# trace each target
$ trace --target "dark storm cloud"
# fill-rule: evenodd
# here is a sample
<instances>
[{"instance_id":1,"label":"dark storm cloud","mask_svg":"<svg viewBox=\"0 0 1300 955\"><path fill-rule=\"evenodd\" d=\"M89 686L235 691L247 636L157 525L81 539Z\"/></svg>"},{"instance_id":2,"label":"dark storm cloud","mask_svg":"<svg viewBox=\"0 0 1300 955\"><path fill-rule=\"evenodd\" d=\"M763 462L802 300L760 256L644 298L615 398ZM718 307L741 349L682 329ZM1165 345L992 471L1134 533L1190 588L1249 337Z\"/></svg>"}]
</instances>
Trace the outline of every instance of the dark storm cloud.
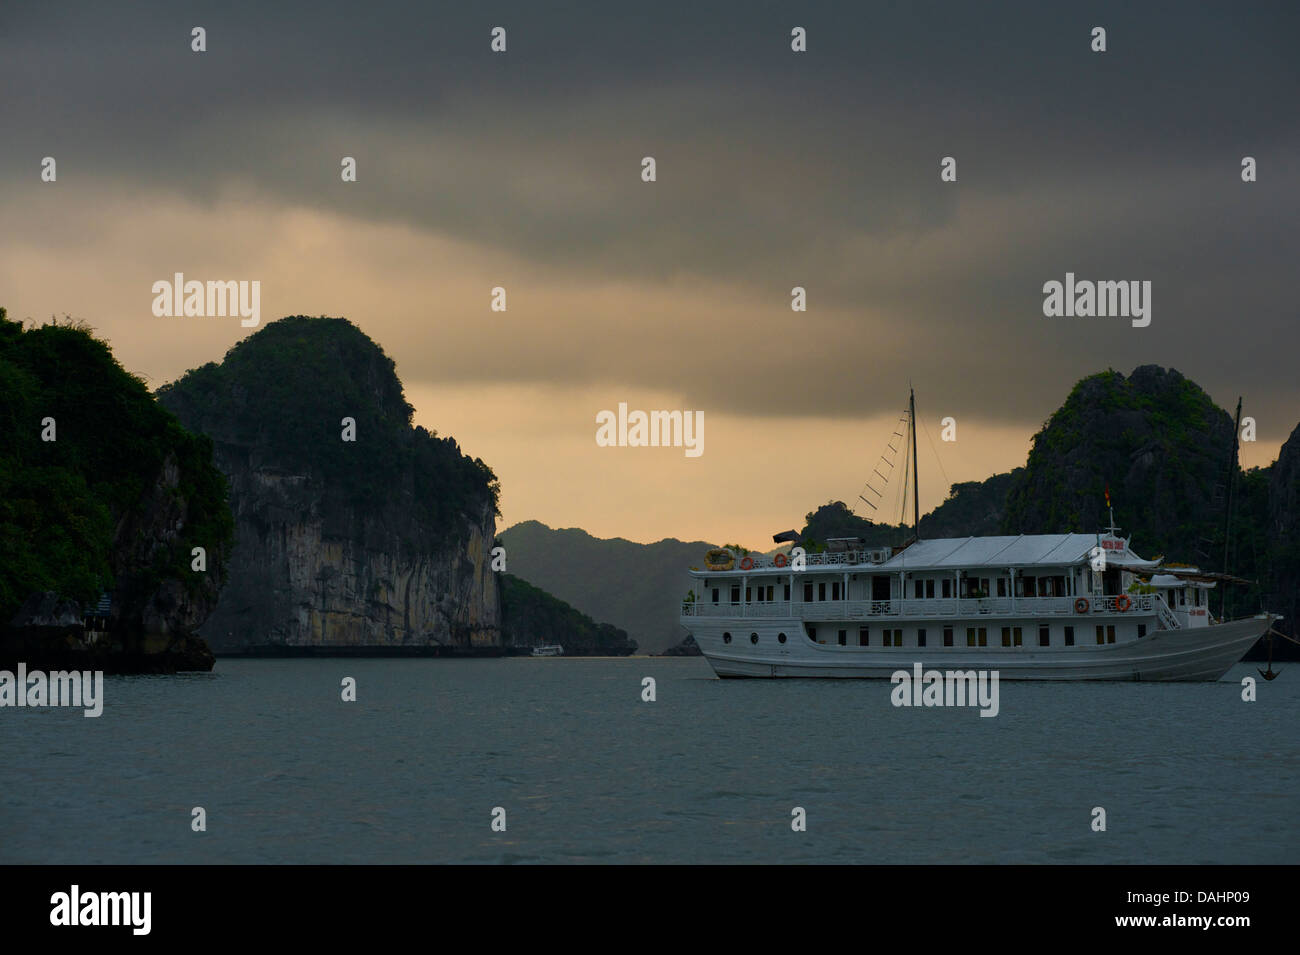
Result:
<instances>
[{"instance_id":1,"label":"dark storm cloud","mask_svg":"<svg viewBox=\"0 0 1300 955\"><path fill-rule=\"evenodd\" d=\"M4 191L30 188L39 156L57 154L61 172L209 200L236 183L269 200L418 228L514 253L582 281L659 281L686 274L758 291L781 309L793 284L807 286L813 313L785 320L811 332L791 343L764 324L696 337L689 354L670 362L623 360L628 381L686 390L699 405L768 414L850 414L896 406L901 380L925 381L933 402L1002 421L1038 421L1083 373L1153 362L1178 367L1222 400L1247 389L1283 432L1295 423L1295 299L1289 283L1297 256L1297 15L1292 4L885 4L321 4L220 3L183 9L173 5L23 7L0 14L0 125L9 132L0 163ZM1041 286L1071 270L1086 278L1149 279L1155 285L1153 326L1135 330L1116 320L1044 320ZM790 367L830 386L739 394L716 372L742 368L757 380L788 378ZM517 380L565 374L567 342L549 360L494 369ZM356 155L362 182L341 196L337 181L339 156ZM509 30L509 54L488 53L488 30L499 23ZM1245 187L1237 173L1243 154L1260 159L1260 182ZM640 156L656 156L660 181L648 187L638 179ZM428 372L471 379L489 372L451 362ZM959 183L938 183L942 155L958 157ZM810 53L790 54L789 29L807 27ZM189 52L189 27L207 27L209 53ZM1088 51L1091 26L1108 28L1108 53ZM836 309L829 328L817 309Z\"/></svg>"}]
</instances>

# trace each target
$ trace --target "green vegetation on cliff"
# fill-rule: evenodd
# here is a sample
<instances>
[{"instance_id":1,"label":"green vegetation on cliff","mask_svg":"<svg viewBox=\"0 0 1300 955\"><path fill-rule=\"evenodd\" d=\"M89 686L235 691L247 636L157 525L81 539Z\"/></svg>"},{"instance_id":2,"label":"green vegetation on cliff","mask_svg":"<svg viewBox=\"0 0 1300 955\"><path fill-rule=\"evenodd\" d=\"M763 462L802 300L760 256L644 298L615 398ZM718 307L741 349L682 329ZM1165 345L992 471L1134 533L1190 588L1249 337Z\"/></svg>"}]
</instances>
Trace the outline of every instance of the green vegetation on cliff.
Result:
<instances>
[{"instance_id":1,"label":"green vegetation on cliff","mask_svg":"<svg viewBox=\"0 0 1300 955\"><path fill-rule=\"evenodd\" d=\"M1082 379L1034 438L1026 467L1009 489L1003 527L1004 533L1094 532L1109 523L1104 499L1107 486L1122 528L1143 553L1203 561L1217 535L1221 538L1227 464L1233 441L1231 418L1195 384L1173 370L1142 365L1127 378L1111 370Z\"/></svg>"},{"instance_id":2,"label":"green vegetation on cliff","mask_svg":"<svg viewBox=\"0 0 1300 955\"><path fill-rule=\"evenodd\" d=\"M830 501L805 516L805 525L800 535L806 546L815 552L825 545L826 540L833 538L860 537L871 547L894 545L902 542L903 530L890 524L878 524L857 515L842 501Z\"/></svg>"},{"instance_id":3,"label":"green vegetation on cliff","mask_svg":"<svg viewBox=\"0 0 1300 955\"><path fill-rule=\"evenodd\" d=\"M921 538L936 538L997 535L1004 515L1007 491L1022 469L1009 472L995 475L983 481L962 482L951 485L948 498L932 511L921 517ZM843 501L831 501L806 515L801 537L806 542L812 542L814 549L831 537L862 537L868 547L900 545L914 536L911 526L873 522L854 513Z\"/></svg>"},{"instance_id":4,"label":"green vegetation on cliff","mask_svg":"<svg viewBox=\"0 0 1300 955\"><path fill-rule=\"evenodd\" d=\"M292 316L271 323L230 349L221 364L209 362L158 390L159 400L193 430L210 435L221 444L237 445L266 456L280 467L310 474L348 509L400 493L420 503L422 522L455 537L488 506L495 514L500 490L494 474L482 460L464 456L455 440L410 425L414 409L406 400L392 359L360 329L343 318ZM357 441L342 441L344 417L354 419Z\"/></svg>"},{"instance_id":5,"label":"green vegetation on cliff","mask_svg":"<svg viewBox=\"0 0 1300 955\"><path fill-rule=\"evenodd\" d=\"M596 619L605 621L627 630L642 652L655 653L681 641L682 633L678 620L682 598L694 584L687 571L691 566L703 566L704 555L714 544L703 541L685 542L670 538L650 544L640 544L620 538L599 539L579 529L554 529L536 521L525 521L501 532L500 539L507 549L510 570Z\"/></svg>"},{"instance_id":6,"label":"green vegetation on cliff","mask_svg":"<svg viewBox=\"0 0 1300 955\"><path fill-rule=\"evenodd\" d=\"M0 310L0 550L0 627L32 592L51 591L83 603L122 586L141 599L167 578L180 579L188 590L209 584L191 570L191 547L203 546L209 554L209 571L214 572L230 542L233 525L222 475L212 467L212 443L191 433L154 400L144 382L122 369L108 346L81 323L53 323L25 330ZM144 508L153 506L161 474L170 467L177 469L176 485L165 490L185 515L178 535L155 547L150 541L115 540L120 528L136 529L149 524ZM137 566L128 555L148 554L147 564ZM56 440L41 439L50 427Z\"/></svg>"},{"instance_id":7,"label":"green vegetation on cliff","mask_svg":"<svg viewBox=\"0 0 1300 955\"><path fill-rule=\"evenodd\" d=\"M527 647L552 644L562 645L568 655L626 655L636 651L637 644L628 637L627 632L607 623L600 623L561 600L511 574L501 574L501 591L504 642L507 647Z\"/></svg>"}]
</instances>

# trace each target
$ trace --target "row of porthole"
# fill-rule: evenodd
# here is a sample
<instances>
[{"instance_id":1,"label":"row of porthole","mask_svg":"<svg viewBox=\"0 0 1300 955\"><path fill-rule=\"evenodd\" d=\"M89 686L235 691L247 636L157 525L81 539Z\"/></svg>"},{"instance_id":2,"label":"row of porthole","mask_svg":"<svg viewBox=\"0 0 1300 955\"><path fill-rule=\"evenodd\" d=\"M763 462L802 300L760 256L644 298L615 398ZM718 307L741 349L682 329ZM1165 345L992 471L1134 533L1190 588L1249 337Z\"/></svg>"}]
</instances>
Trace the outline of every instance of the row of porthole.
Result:
<instances>
[{"instance_id":1,"label":"row of porthole","mask_svg":"<svg viewBox=\"0 0 1300 955\"><path fill-rule=\"evenodd\" d=\"M724 632L722 641L726 644L730 644L732 640L732 636L730 632ZM777 638L779 643L784 644L787 640L787 635L783 632L778 634ZM758 633L751 633L750 638L751 643L756 645L758 642Z\"/></svg>"}]
</instances>

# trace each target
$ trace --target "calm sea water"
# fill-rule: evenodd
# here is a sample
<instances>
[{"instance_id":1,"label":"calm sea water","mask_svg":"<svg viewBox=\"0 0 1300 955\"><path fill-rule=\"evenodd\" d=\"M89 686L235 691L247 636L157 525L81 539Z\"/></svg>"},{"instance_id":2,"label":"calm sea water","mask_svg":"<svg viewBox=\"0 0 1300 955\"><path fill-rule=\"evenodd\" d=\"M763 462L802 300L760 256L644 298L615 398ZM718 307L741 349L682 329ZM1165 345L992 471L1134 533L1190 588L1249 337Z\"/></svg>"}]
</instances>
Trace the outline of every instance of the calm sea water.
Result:
<instances>
[{"instance_id":1,"label":"calm sea water","mask_svg":"<svg viewBox=\"0 0 1300 955\"><path fill-rule=\"evenodd\" d=\"M0 863L734 862L1007 863L1293 863L1300 859L1300 666L1259 687L1260 702L1241 702L1239 678L1256 670L1243 664L1218 684L1001 684L1001 715L982 719L975 709L904 709L890 705L888 683L876 681L717 681L702 658L681 659L317 660L219 660L214 674L107 679L104 716L86 720L78 710L0 710ZM340 680L356 677L358 702L340 702ZM191 808L207 809L207 832L191 832ZM1090 831L1093 806L1106 808L1108 831ZM657 702L640 700L645 675L657 680ZM807 832L791 831L791 809L806 809ZM491 831L492 810L505 808L507 831Z\"/></svg>"}]
</instances>

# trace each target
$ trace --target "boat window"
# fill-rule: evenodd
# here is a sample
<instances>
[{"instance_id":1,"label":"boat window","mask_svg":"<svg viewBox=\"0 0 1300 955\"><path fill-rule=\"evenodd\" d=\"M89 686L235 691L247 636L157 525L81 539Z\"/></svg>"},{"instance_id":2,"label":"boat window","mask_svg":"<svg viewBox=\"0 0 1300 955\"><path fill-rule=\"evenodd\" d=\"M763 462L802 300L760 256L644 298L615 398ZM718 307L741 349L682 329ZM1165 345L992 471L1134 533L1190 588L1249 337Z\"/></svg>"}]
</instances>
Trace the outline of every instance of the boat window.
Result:
<instances>
[{"instance_id":1,"label":"boat window","mask_svg":"<svg viewBox=\"0 0 1300 955\"><path fill-rule=\"evenodd\" d=\"M869 646L869 627L864 626L859 628L859 646Z\"/></svg>"},{"instance_id":2,"label":"boat window","mask_svg":"<svg viewBox=\"0 0 1300 955\"><path fill-rule=\"evenodd\" d=\"M935 582L932 578L925 581L925 592L926 598L932 599L935 595Z\"/></svg>"},{"instance_id":3,"label":"boat window","mask_svg":"<svg viewBox=\"0 0 1300 955\"><path fill-rule=\"evenodd\" d=\"M954 638L954 628L950 626L945 626L943 629L943 645L946 647L952 647Z\"/></svg>"},{"instance_id":4,"label":"boat window","mask_svg":"<svg viewBox=\"0 0 1300 955\"><path fill-rule=\"evenodd\" d=\"M788 603L791 599L791 585L787 584L784 587L784 595L783 600Z\"/></svg>"},{"instance_id":5,"label":"boat window","mask_svg":"<svg viewBox=\"0 0 1300 955\"><path fill-rule=\"evenodd\" d=\"M731 589L731 596L730 601L733 605L740 603L740 590L739 586L733 586Z\"/></svg>"},{"instance_id":6,"label":"boat window","mask_svg":"<svg viewBox=\"0 0 1300 955\"><path fill-rule=\"evenodd\" d=\"M951 598L951 587L952 581L948 578L945 577L942 581L941 592L942 598L946 599Z\"/></svg>"},{"instance_id":7,"label":"boat window","mask_svg":"<svg viewBox=\"0 0 1300 955\"><path fill-rule=\"evenodd\" d=\"M719 602L719 588L712 588L712 601L715 605Z\"/></svg>"},{"instance_id":8,"label":"boat window","mask_svg":"<svg viewBox=\"0 0 1300 955\"><path fill-rule=\"evenodd\" d=\"M1039 625L1039 645L1042 647L1046 647L1050 646L1050 629L1049 625Z\"/></svg>"},{"instance_id":9,"label":"boat window","mask_svg":"<svg viewBox=\"0 0 1300 955\"><path fill-rule=\"evenodd\" d=\"M826 601L826 584L823 582L818 585L818 601Z\"/></svg>"},{"instance_id":10,"label":"boat window","mask_svg":"<svg viewBox=\"0 0 1300 955\"><path fill-rule=\"evenodd\" d=\"M975 628L967 628L967 647L974 647L976 644L976 633Z\"/></svg>"},{"instance_id":11,"label":"boat window","mask_svg":"<svg viewBox=\"0 0 1300 955\"><path fill-rule=\"evenodd\" d=\"M1145 624L1138 624L1137 629L1137 635L1139 639L1143 638L1146 634L1147 628Z\"/></svg>"},{"instance_id":12,"label":"boat window","mask_svg":"<svg viewBox=\"0 0 1300 955\"><path fill-rule=\"evenodd\" d=\"M786 633L782 632L778 634L778 642L782 644L786 643L787 639Z\"/></svg>"},{"instance_id":13,"label":"boat window","mask_svg":"<svg viewBox=\"0 0 1300 955\"><path fill-rule=\"evenodd\" d=\"M730 632L723 632L723 640L724 644L729 644L732 638Z\"/></svg>"},{"instance_id":14,"label":"boat window","mask_svg":"<svg viewBox=\"0 0 1300 955\"><path fill-rule=\"evenodd\" d=\"M926 647L926 630L922 628L917 631L917 647Z\"/></svg>"},{"instance_id":15,"label":"boat window","mask_svg":"<svg viewBox=\"0 0 1300 955\"><path fill-rule=\"evenodd\" d=\"M1011 647L1011 627L1001 627L1002 647Z\"/></svg>"},{"instance_id":16,"label":"boat window","mask_svg":"<svg viewBox=\"0 0 1300 955\"><path fill-rule=\"evenodd\" d=\"M756 632L752 633L750 638L751 644L758 644L758 634Z\"/></svg>"},{"instance_id":17,"label":"boat window","mask_svg":"<svg viewBox=\"0 0 1300 955\"><path fill-rule=\"evenodd\" d=\"M805 583L804 588L804 594L803 598L804 602L813 602L813 583Z\"/></svg>"},{"instance_id":18,"label":"boat window","mask_svg":"<svg viewBox=\"0 0 1300 955\"><path fill-rule=\"evenodd\" d=\"M1074 630L1073 626L1066 626L1064 629L1064 642L1066 646L1074 646Z\"/></svg>"},{"instance_id":19,"label":"boat window","mask_svg":"<svg viewBox=\"0 0 1300 955\"><path fill-rule=\"evenodd\" d=\"M745 587L745 602L748 603L752 602L752 587Z\"/></svg>"},{"instance_id":20,"label":"boat window","mask_svg":"<svg viewBox=\"0 0 1300 955\"><path fill-rule=\"evenodd\" d=\"M847 630L842 629L838 631L838 642L840 646L847 646Z\"/></svg>"},{"instance_id":21,"label":"boat window","mask_svg":"<svg viewBox=\"0 0 1300 955\"><path fill-rule=\"evenodd\" d=\"M1107 643L1114 643L1116 639L1116 627L1110 624L1107 628Z\"/></svg>"},{"instance_id":22,"label":"boat window","mask_svg":"<svg viewBox=\"0 0 1300 955\"><path fill-rule=\"evenodd\" d=\"M997 597L1006 597L1007 595L1006 589L1007 579L1000 576L997 580Z\"/></svg>"},{"instance_id":23,"label":"boat window","mask_svg":"<svg viewBox=\"0 0 1300 955\"><path fill-rule=\"evenodd\" d=\"M982 647L987 647L987 628L983 627L978 628L979 646Z\"/></svg>"}]
</instances>

